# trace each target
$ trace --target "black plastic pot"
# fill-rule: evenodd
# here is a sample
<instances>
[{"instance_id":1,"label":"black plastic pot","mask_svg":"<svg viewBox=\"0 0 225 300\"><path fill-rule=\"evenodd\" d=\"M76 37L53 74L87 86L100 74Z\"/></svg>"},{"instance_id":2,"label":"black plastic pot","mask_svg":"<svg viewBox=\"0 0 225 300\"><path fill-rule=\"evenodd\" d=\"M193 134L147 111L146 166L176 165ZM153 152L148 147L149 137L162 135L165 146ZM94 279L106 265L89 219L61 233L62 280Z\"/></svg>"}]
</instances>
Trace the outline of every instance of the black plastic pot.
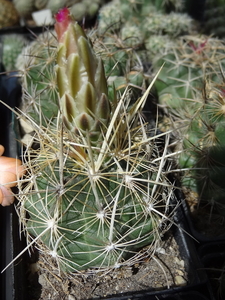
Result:
<instances>
[{"instance_id":1,"label":"black plastic pot","mask_svg":"<svg viewBox=\"0 0 225 300\"><path fill-rule=\"evenodd\" d=\"M153 294L147 292L142 294L142 293L131 296L123 296L117 297L107 298L105 299L116 300L162 300L208 300L212 298L209 298L196 291L177 292L173 291L172 292L164 293L166 292L158 293L153 295Z\"/></svg>"},{"instance_id":2,"label":"black plastic pot","mask_svg":"<svg viewBox=\"0 0 225 300\"><path fill-rule=\"evenodd\" d=\"M214 235L205 234L204 232L197 229L197 226L195 226L194 217L193 217L189 207L185 200L185 197L183 193L179 190L177 192L179 198L181 199L182 209L188 224L189 231L191 235L197 242L197 246L201 246L203 244L213 242L225 241L225 232L217 235L216 234ZM217 227L221 226L220 222L218 222L218 224L213 226L217 226ZM209 220L208 227L212 226ZM195 217L196 220L197 216L197 214ZM205 218L208 218L206 215ZM224 227L225 229L225 224Z\"/></svg>"},{"instance_id":3,"label":"black plastic pot","mask_svg":"<svg viewBox=\"0 0 225 300\"><path fill-rule=\"evenodd\" d=\"M200 247L198 252L202 262L204 269L206 272L210 282L215 299L220 300L224 300L225 298L225 241L223 242L219 242L206 244Z\"/></svg>"}]
</instances>

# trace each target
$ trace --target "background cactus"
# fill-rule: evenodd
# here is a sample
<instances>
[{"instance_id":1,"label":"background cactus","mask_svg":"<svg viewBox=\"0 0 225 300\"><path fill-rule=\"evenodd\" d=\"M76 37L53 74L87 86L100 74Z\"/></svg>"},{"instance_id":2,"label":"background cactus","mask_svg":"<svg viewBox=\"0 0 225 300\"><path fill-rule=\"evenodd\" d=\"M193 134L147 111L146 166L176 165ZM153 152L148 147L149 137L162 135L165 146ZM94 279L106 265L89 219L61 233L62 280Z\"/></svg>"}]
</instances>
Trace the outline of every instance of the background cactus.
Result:
<instances>
[{"instance_id":1,"label":"background cactus","mask_svg":"<svg viewBox=\"0 0 225 300\"><path fill-rule=\"evenodd\" d=\"M118 91L122 95L128 85L132 85L133 87L132 92L140 95L143 90L146 86L148 76L145 74L143 64L140 56L143 55L142 51L138 49L127 46L128 42L124 41L126 40L119 37L115 34L107 33L103 36L96 34L91 35L93 40L93 45L97 55L100 55L103 61L105 72L108 79L109 96L112 100ZM131 43L132 43L131 39L129 38Z\"/></svg>"},{"instance_id":2,"label":"background cactus","mask_svg":"<svg viewBox=\"0 0 225 300\"><path fill-rule=\"evenodd\" d=\"M2 57L2 62L6 71L15 71L17 70L16 65L17 59L20 54L25 46L28 42L24 36L16 34L9 34L7 35L2 35L1 37L2 51L3 52Z\"/></svg>"},{"instance_id":3,"label":"background cactus","mask_svg":"<svg viewBox=\"0 0 225 300\"><path fill-rule=\"evenodd\" d=\"M155 84L160 103L172 109L179 109L179 113L188 112L191 116L193 112L191 110L192 100L197 98L200 95L204 85L204 80L205 76L210 76L212 80L216 81L221 67L225 68L225 51L224 42L221 40L207 36L183 36L178 39L173 44L169 43L169 47L165 47L163 53L153 59L153 65L156 72L164 63L164 65Z\"/></svg>"},{"instance_id":4,"label":"background cactus","mask_svg":"<svg viewBox=\"0 0 225 300\"><path fill-rule=\"evenodd\" d=\"M224 175L224 161L223 157L224 145L223 139L224 133L224 87L225 51L225 46L222 40L205 36L200 37L196 36L184 36L178 40L178 42L165 49L163 54L157 55L153 61L156 71L164 62L164 65L156 81L155 86L160 104L165 108L170 117L169 127L176 128L177 135L180 140L177 140L178 147L182 152L179 157L179 167L185 170L182 182L183 187L186 187L198 194L199 201L212 205L219 213L224 214L224 188L221 179ZM165 119L163 118L162 126L165 126Z\"/></svg>"},{"instance_id":5,"label":"background cactus","mask_svg":"<svg viewBox=\"0 0 225 300\"><path fill-rule=\"evenodd\" d=\"M85 18L90 19L94 18L97 14L100 7L104 4L105 0L101 1L102 0L96 0L92 1L88 0L84 0L77 3L75 2L74 4L70 6L70 9L71 13L75 19L75 20L80 21L85 17Z\"/></svg>"},{"instance_id":6,"label":"background cactus","mask_svg":"<svg viewBox=\"0 0 225 300\"><path fill-rule=\"evenodd\" d=\"M224 182L225 168L224 149L225 145L224 141L225 119L224 105L225 105L224 75L217 74L221 81L220 84L209 79L205 83L202 103L201 107L196 105L195 113L189 124L183 143L184 151L180 157L179 162L182 167L190 169L183 179L183 185L198 193L200 201L210 204L217 213L224 215L225 213L225 204L224 200L225 194Z\"/></svg>"},{"instance_id":7,"label":"background cactus","mask_svg":"<svg viewBox=\"0 0 225 300\"><path fill-rule=\"evenodd\" d=\"M60 8L61 8L65 6L66 6L67 2L66 4L67 1L65 0L61 1L63 0L48 0L45 7L46 8L51 10L54 15Z\"/></svg>"},{"instance_id":8,"label":"background cactus","mask_svg":"<svg viewBox=\"0 0 225 300\"><path fill-rule=\"evenodd\" d=\"M135 71L139 72L135 79L142 77L143 86L150 76L147 72L145 64L151 62L154 55L159 49L161 53L170 44L165 41L172 41L180 35L189 33L194 30L194 24L192 18L186 14L178 12L176 8L172 5L170 6L171 2L153 1L134 1L124 0L122 1L114 0L101 7L98 18L98 28L97 26L98 35L102 37L102 45L107 45L112 44L111 50L108 55L104 56L104 48L103 51L103 59L105 63L105 68L108 64L113 76L120 76L129 73L126 71L121 75L121 65L126 70L126 63L129 61ZM128 53L132 53L132 58L127 61L127 56L131 57ZM130 83L135 85L135 81ZM114 77L115 84L117 82ZM155 38L153 42L153 35Z\"/></svg>"},{"instance_id":9,"label":"background cactus","mask_svg":"<svg viewBox=\"0 0 225 300\"><path fill-rule=\"evenodd\" d=\"M139 261L143 256L150 255L155 243L170 225L170 199L174 197L173 186L169 181L167 175L170 164L166 165L169 135L165 134L165 149L159 142L160 135L156 137L154 127L152 132L143 117L142 112L150 87L141 98L131 104L129 95L125 95L118 101L115 97L112 102L108 98L107 86L101 61L95 54L85 34L77 23L73 24L66 9L57 14L56 32L58 37L56 74L59 96L59 108L56 122L52 122L52 118L45 124L28 116L35 132L33 139L40 145L35 151L29 144L25 151L24 162L27 168L27 176L19 185L19 214L25 230L32 241L45 245L45 251L53 257L61 270L69 272L92 268L92 270L114 268ZM30 72L35 68L35 62L40 63L34 58ZM149 247L139 252L145 246Z\"/></svg>"},{"instance_id":10,"label":"background cactus","mask_svg":"<svg viewBox=\"0 0 225 300\"><path fill-rule=\"evenodd\" d=\"M56 40L52 32L46 32L38 36L38 38L25 47L17 59L16 66L24 80L21 82L23 95L22 107L23 111L30 116L36 121L41 121L44 126L52 118L56 117L58 113L58 92L54 67L55 69L56 51ZM28 131L31 130L27 123ZM50 104L51 110L48 109Z\"/></svg>"},{"instance_id":11,"label":"background cactus","mask_svg":"<svg viewBox=\"0 0 225 300\"><path fill-rule=\"evenodd\" d=\"M136 2L133 2L129 0L125 0L121 1L117 0L114 0L100 8L99 15L99 20L98 29L100 33L104 33L105 31L109 31L113 32L116 30L121 30L124 26L128 27L130 23L138 27L141 32L144 39L148 37L152 34L164 34L168 33L172 36L177 36L183 33L187 33L191 31L193 26L193 19L186 14L175 11L170 11L170 13L167 13L166 5L164 1L154 1L146 1L144 0Z\"/></svg>"}]
</instances>

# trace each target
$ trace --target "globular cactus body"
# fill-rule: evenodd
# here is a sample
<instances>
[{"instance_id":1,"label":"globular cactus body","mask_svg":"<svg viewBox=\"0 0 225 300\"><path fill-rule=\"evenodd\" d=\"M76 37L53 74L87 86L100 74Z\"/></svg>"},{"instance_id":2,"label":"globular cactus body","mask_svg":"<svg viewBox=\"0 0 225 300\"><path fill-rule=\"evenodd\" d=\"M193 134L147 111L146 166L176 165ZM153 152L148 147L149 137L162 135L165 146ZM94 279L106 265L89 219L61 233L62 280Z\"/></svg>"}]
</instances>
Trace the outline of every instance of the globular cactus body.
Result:
<instances>
[{"instance_id":1,"label":"globular cactus body","mask_svg":"<svg viewBox=\"0 0 225 300\"><path fill-rule=\"evenodd\" d=\"M51 32L47 32L42 34L33 42L24 48L22 52L17 59L16 66L20 73L23 79L22 83L23 93L22 109L36 121L40 121L40 117L42 120L42 124L46 125L46 120L55 119L58 113L58 91L55 73L56 45L56 40ZM29 67L33 64L33 68ZM52 110L48 110L50 106ZM42 115L38 115L40 111Z\"/></svg>"},{"instance_id":2,"label":"globular cactus body","mask_svg":"<svg viewBox=\"0 0 225 300\"><path fill-rule=\"evenodd\" d=\"M86 36L77 23L72 22L67 9L63 9L57 16L56 32L58 37L56 73L59 96L59 109L56 123L48 122L46 126L34 121L32 122L35 133L33 140L39 144L37 151L28 146L24 158L27 168L26 184L21 183L19 197L20 204L19 215L26 231L49 254L56 260L60 269L67 272L90 269L106 269L134 263L154 250L149 246L159 239L169 223L170 210L168 205L173 194L173 187L166 176L166 155L167 147L162 151L158 146L157 137L151 135L141 112L150 88L144 95L131 105L129 97L124 96L119 100L110 101L108 97L107 84L101 60L95 54ZM145 251L139 252L144 246L148 246ZM166 144L170 141L166 137Z\"/></svg>"},{"instance_id":3,"label":"globular cactus body","mask_svg":"<svg viewBox=\"0 0 225 300\"><path fill-rule=\"evenodd\" d=\"M224 139L225 125L225 101L224 84L215 82L208 79L205 84L204 91L204 103L196 112L193 120L191 120L183 142L184 151L179 160L181 167L190 169L189 173L190 177L186 175L183 181L183 185L197 192L200 200L211 205L219 213L225 215L224 203L225 191L224 187L225 161L224 157L225 143Z\"/></svg>"},{"instance_id":4,"label":"globular cactus body","mask_svg":"<svg viewBox=\"0 0 225 300\"><path fill-rule=\"evenodd\" d=\"M220 213L224 214L224 197L225 195L224 186L221 180L224 176L224 160L223 156L224 146L224 133L225 117L224 87L224 83L221 84L221 75L224 81L224 75L222 70L225 69L225 46L223 41L218 39L207 36L198 37L186 36L181 39L173 47L170 43L170 48L164 50L166 52L155 58L154 65L157 66L156 71L164 62L164 65L155 84L160 104L165 108L170 115L172 122L169 124L177 129L181 143L178 148L183 152L179 155L178 164L181 169L185 170L182 182L183 187L186 187L198 194L199 201L205 202L211 205Z\"/></svg>"},{"instance_id":5,"label":"globular cactus body","mask_svg":"<svg viewBox=\"0 0 225 300\"><path fill-rule=\"evenodd\" d=\"M14 34L2 36L3 51L2 60L4 67L6 71L13 71L17 70L16 67L16 62L18 57L22 51L25 46L27 42L27 40L22 36Z\"/></svg>"},{"instance_id":6,"label":"globular cactus body","mask_svg":"<svg viewBox=\"0 0 225 300\"><path fill-rule=\"evenodd\" d=\"M217 75L213 76L220 70L221 66L225 68L225 53L223 41L205 36L200 37L194 36L185 36L180 38L172 44L170 43L168 49L166 46L164 53L155 57L153 64L156 71L163 65L164 65L156 82L156 88L160 104L166 105L172 109L179 109L181 114L181 110L188 106L188 111L191 107L191 99L196 99L197 96L202 94L201 93L205 76L211 76L212 80L216 80Z\"/></svg>"}]
</instances>

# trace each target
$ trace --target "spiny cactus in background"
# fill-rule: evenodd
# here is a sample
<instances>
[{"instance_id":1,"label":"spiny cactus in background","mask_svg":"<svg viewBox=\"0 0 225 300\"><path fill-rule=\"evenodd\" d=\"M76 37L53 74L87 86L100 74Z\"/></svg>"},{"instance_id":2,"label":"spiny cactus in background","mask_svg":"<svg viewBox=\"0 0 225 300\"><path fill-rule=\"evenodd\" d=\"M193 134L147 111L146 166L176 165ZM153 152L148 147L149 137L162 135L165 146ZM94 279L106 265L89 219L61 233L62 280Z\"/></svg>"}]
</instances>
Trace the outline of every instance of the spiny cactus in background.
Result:
<instances>
[{"instance_id":1,"label":"spiny cactus in background","mask_svg":"<svg viewBox=\"0 0 225 300\"><path fill-rule=\"evenodd\" d=\"M32 117L36 122L41 120L42 124L46 125L50 120L54 121L58 113L58 91L55 73L56 49L56 39L52 32L45 32L37 37L37 39L32 42L23 49L22 53L18 56L16 66L22 79L22 90L23 94L22 99L22 105L21 109L28 115ZM28 122L26 122L29 130Z\"/></svg>"},{"instance_id":2,"label":"spiny cactus in background","mask_svg":"<svg viewBox=\"0 0 225 300\"><path fill-rule=\"evenodd\" d=\"M116 92L122 94L125 90L128 85L136 86L137 89L131 91L135 92L140 95L142 91L146 84L147 77L144 73L144 69L141 57L142 53L142 50L131 47L127 47L127 43L122 39L115 34L107 33L103 36L100 36L95 32L92 36L94 50L102 58L106 75L108 79L108 83L109 95L110 99L114 99Z\"/></svg>"},{"instance_id":3,"label":"spiny cactus in background","mask_svg":"<svg viewBox=\"0 0 225 300\"><path fill-rule=\"evenodd\" d=\"M199 200L209 204L221 214L225 215L225 189L224 185L225 167L225 143L224 139L225 127L225 94L224 75L217 74L218 78L220 78L220 83L213 81L208 78L205 83L201 107L199 103L195 106L196 108L195 113L190 121L188 128L183 141L183 145L184 151L180 157L179 163L182 168L188 168L189 170L185 175L183 181L183 185L198 193L199 197Z\"/></svg>"},{"instance_id":4,"label":"spiny cactus in background","mask_svg":"<svg viewBox=\"0 0 225 300\"><path fill-rule=\"evenodd\" d=\"M14 5L10 1L4 0L0 0L0 13L1 11L0 18L0 28L9 27L13 26L18 25L19 21L19 16L17 10L16 10Z\"/></svg>"},{"instance_id":5,"label":"spiny cactus in background","mask_svg":"<svg viewBox=\"0 0 225 300\"><path fill-rule=\"evenodd\" d=\"M103 37L102 42L103 45L110 44L110 39L113 46L111 51L109 53L108 57L103 55L104 64L107 70L107 65L113 74L117 72L116 76L124 76L121 72L121 65L124 69L123 61L127 63L127 56L129 52L133 53L131 61L131 65L139 60L138 66L142 65L142 71L139 66L139 79L142 72L143 84L146 79L143 73L143 65L146 60L145 56L148 57L148 62L151 61L157 48L164 49L167 47L166 41L175 39L175 37L192 32L193 26L192 20L188 15L176 12L166 13L166 9L159 9L158 4L163 5L161 1L135 1L125 0L121 1L117 0L113 0L101 8L99 12L99 18L97 30L99 35ZM161 48L161 42L156 40L152 43L152 36L159 37L162 41L165 36L164 42ZM114 62L117 61L117 66Z\"/></svg>"},{"instance_id":6,"label":"spiny cactus in background","mask_svg":"<svg viewBox=\"0 0 225 300\"><path fill-rule=\"evenodd\" d=\"M16 65L17 59L20 54L25 46L28 42L24 36L16 34L7 34L9 35L4 35L1 37L2 51L2 62L6 71L16 71Z\"/></svg>"},{"instance_id":7,"label":"spiny cactus in background","mask_svg":"<svg viewBox=\"0 0 225 300\"><path fill-rule=\"evenodd\" d=\"M223 41L218 39L207 36L184 36L177 39L177 41L164 48L164 52L156 56L153 61L153 67L156 72L164 64L163 68L158 77L155 85L159 99L159 103L166 106L174 111L179 110L178 114L182 113L183 117L186 113L192 116L194 111L191 108L193 100L197 98L201 93L205 76L210 76L213 81L217 81L217 72L219 72L221 67L225 69L225 46Z\"/></svg>"},{"instance_id":8,"label":"spiny cactus in background","mask_svg":"<svg viewBox=\"0 0 225 300\"><path fill-rule=\"evenodd\" d=\"M172 48L173 43L174 45L174 40L168 35L162 35L154 34L147 38L145 42L145 46L147 50L147 56L149 60L150 61L152 62L156 56L157 56L161 53L162 54L164 54L167 50L168 49Z\"/></svg>"},{"instance_id":9,"label":"spiny cactus in background","mask_svg":"<svg viewBox=\"0 0 225 300\"><path fill-rule=\"evenodd\" d=\"M138 27L141 32L144 39L148 37L152 34L170 34L172 38L181 34L188 33L192 30L193 26L191 17L184 13L174 12L167 13L163 10L159 10L157 7L157 2L155 5L150 1L139 1L135 2L128 0L118 1L120 0L113 0L107 4L102 7L99 12L99 22L98 29L100 33L104 33L105 31L109 31L113 32L116 30L121 30L124 26L128 27L130 23L134 26Z\"/></svg>"},{"instance_id":10,"label":"spiny cactus in background","mask_svg":"<svg viewBox=\"0 0 225 300\"><path fill-rule=\"evenodd\" d=\"M78 3L76 3L77 1L72 5L70 7L71 14L72 14L75 19L75 20L80 21L85 17L85 18L90 19L94 18L97 14L100 7L104 4L105 0L83 0Z\"/></svg>"},{"instance_id":11,"label":"spiny cactus in background","mask_svg":"<svg viewBox=\"0 0 225 300\"><path fill-rule=\"evenodd\" d=\"M164 64L155 84L160 104L165 108L170 117L169 127L176 128L180 141L179 148L182 152L179 157L178 164L181 169L189 169L185 174L182 181L183 187L187 187L198 194L200 201L206 201L210 203L221 212L225 213L223 208L225 195L224 184L221 180L224 176L224 132L225 128L224 107L224 73L221 78L221 69L225 70L225 45L223 41L218 39L207 36L186 36L179 39L177 43L165 50L165 53L155 57L154 64L155 71ZM165 125L165 119L163 119L161 127ZM202 96L202 89L204 92Z\"/></svg>"},{"instance_id":12,"label":"spiny cactus in background","mask_svg":"<svg viewBox=\"0 0 225 300\"><path fill-rule=\"evenodd\" d=\"M45 7L46 8L51 10L54 15L58 10L68 4L66 3L69 1L65 0L48 0Z\"/></svg>"},{"instance_id":13,"label":"spiny cactus in background","mask_svg":"<svg viewBox=\"0 0 225 300\"><path fill-rule=\"evenodd\" d=\"M145 60L146 52L149 52L148 57L152 57L154 50L150 49L151 44L148 40L154 35L161 36L168 35L169 40L181 34L187 33L192 30L192 19L185 14L174 12L167 14L166 9L168 3L172 3L168 0L167 5L164 1L149 1L143 0L139 1L123 0L124 1L114 0L101 7L98 18L98 26L97 28L98 34L102 39L102 43L103 47L99 47L103 58L106 74L111 76L117 88L125 86L126 84L139 85L141 80L144 86L146 79L143 64ZM132 67L132 76L125 76L128 74L127 67L129 63ZM120 83L123 76L123 84ZM107 45L106 50L102 49ZM117 79L112 77L117 75ZM107 71L110 70L110 74ZM135 77L133 75L135 71Z\"/></svg>"},{"instance_id":14,"label":"spiny cactus in background","mask_svg":"<svg viewBox=\"0 0 225 300\"><path fill-rule=\"evenodd\" d=\"M189 33L192 29L193 24L193 20L186 14L182 13L171 12L170 14L164 14L160 12L156 12L158 13L150 13L147 18L146 17L143 21L142 29L145 34L145 37L148 38L153 34L164 35L168 35L172 38L174 38L183 34L185 34Z\"/></svg>"},{"instance_id":15,"label":"spiny cactus in background","mask_svg":"<svg viewBox=\"0 0 225 300\"><path fill-rule=\"evenodd\" d=\"M54 258L60 269L65 272L84 270L91 268L90 272L132 264L151 254L164 231L170 226L170 199L174 197L173 188L167 177L170 164L166 159L170 134L165 134L165 149L159 142L160 137L154 135L155 129L151 131L141 113L151 87L131 106L129 94L125 94L120 100L114 99L112 103L108 98L107 84L101 59L95 54L90 43L81 27L72 21L67 9L63 9L56 15L56 30L58 39L56 72L59 95L59 108L56 123L50 122L46 125L29 117L35 133L33 140L39 144L38 150L34 150L28 145L24 155L24 162L27 169L27 174L23 181L19 182L19 202L18 213L30 240L34 242ZM39 64L34 52L33 63ZM144 246L149 246L139 252Z\"/></svg>"}]
</instances>

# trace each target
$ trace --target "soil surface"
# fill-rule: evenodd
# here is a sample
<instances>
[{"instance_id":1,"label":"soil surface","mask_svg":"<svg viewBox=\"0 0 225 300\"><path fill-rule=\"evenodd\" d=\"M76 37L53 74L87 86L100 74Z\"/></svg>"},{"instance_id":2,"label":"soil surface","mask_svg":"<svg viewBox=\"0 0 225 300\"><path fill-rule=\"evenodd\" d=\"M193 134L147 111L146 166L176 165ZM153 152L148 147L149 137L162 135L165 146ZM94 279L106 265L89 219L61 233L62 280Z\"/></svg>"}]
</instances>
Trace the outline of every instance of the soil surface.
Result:
<instances>
[{"instance_id":1,"label":"soil surface","mask_svg":"<svg viewBox=\"0 0 225 300\"><path fill-rule=\"evenodd\" d=\"M123 267L106 273L83 276L59 274L50 257L39 253L39 258L37 262L31 264L29 280L30 282L29 300L71 300L100 299L113 295L143 290L158 290L165 289L176 286L185 286L188 280L184 260L180 257L178 245L170 232L152 258L148 258L142 263L137 264L132 267Z\"/></svg>"}]
</instances>

